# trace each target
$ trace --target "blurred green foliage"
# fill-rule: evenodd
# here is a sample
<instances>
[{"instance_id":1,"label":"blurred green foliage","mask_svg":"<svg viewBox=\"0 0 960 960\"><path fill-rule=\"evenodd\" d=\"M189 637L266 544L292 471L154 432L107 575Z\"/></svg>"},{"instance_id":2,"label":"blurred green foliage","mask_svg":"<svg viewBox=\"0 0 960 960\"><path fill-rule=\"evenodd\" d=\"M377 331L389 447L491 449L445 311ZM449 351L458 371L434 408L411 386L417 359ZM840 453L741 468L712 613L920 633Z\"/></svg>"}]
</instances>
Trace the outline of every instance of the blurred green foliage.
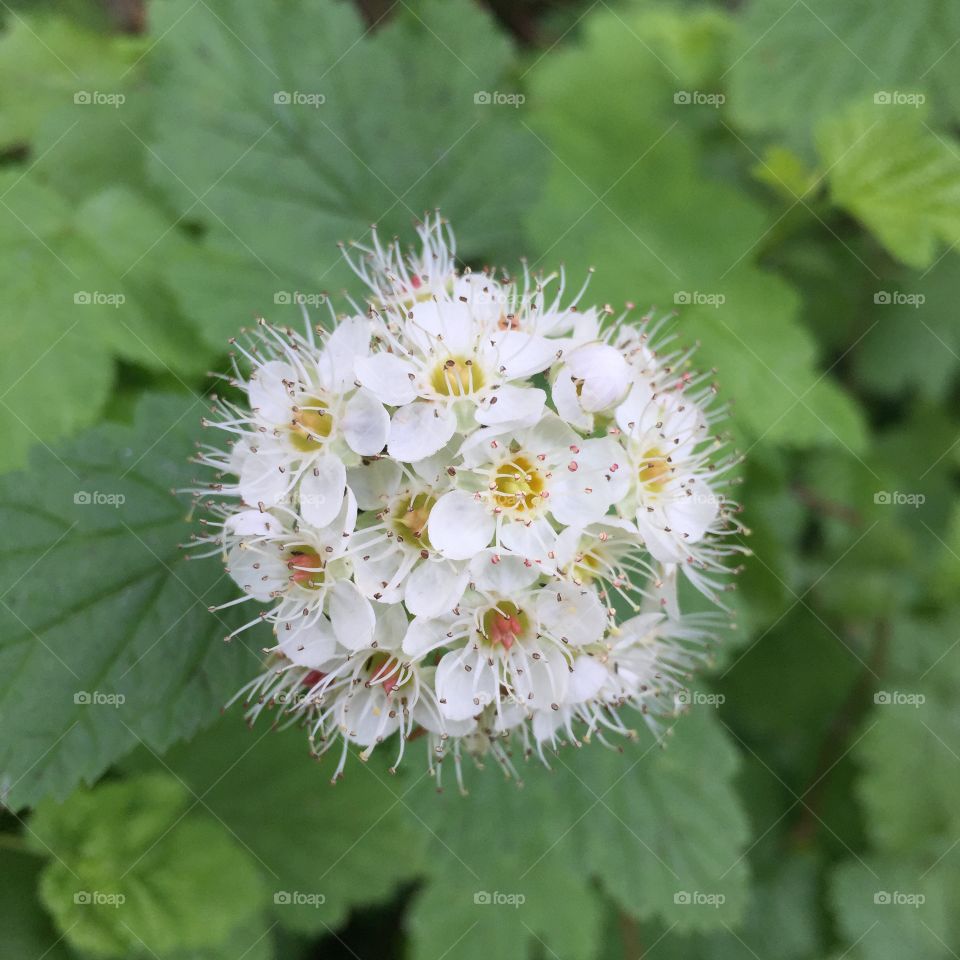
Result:
<instances>
[{"instance_id":1,"label":"blurred green foliage","mask_svg":"<svg viewBox=\"0 0 960 960\"><path fill-rule=\"evenodd\" d=\"M3 4L0 50L0 274L7 309L0 330L0 515L0 790L2 794L0 916L11 957L287 958L325 956L652 958L695 960L948 958L960 951L960 924L951 906L960 891L960 728L954 708L960 688L960 513L958 509L960 232L960 13L951 3L805 0L488 4L443 0L351 4L334 0L154 0L148 3L44 2ZM191 484L189 456L210 384L205 371L225 368L228 338L261 313L280 323L298 319L294 291L317 299L350 283L334 243L365 236L374 220L388 236L436 206L455 224L463 262L552 269L562 259L575 282L594 266L590 299L664 313L730 401L730 431L746 458L739 490L753 551L733 598L738 624L665 750L646 740L617 754L596 745L524 767L522 790L492 769L468 772L469 796L436 792L413 753L395 776L381 750L332 789L296 734L244 728L234 710L218 720L219 708L252 670L253 654L219 641L239 621L206 608L231 596L216 564L185 564L177 552L190 527L169 489ZM76 498L108 492L124 507ZM476 95L514 94L512 105Z\"/></svg>"}]
</instances>

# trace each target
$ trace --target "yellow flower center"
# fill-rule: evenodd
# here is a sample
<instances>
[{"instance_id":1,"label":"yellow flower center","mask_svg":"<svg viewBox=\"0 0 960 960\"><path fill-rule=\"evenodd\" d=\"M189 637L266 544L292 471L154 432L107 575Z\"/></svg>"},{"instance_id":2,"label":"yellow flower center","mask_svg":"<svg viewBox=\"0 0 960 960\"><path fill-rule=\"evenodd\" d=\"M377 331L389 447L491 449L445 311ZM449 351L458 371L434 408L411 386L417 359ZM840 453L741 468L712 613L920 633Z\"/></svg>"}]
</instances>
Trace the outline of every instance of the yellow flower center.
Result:
<instances>
[{"instance_id":1,"label":"yellow flower center","mask_svg":"<svg viewBox=\"0 0 960 960\"><path fill-rule=\"evenodd\" d=\"M662 452L655 448L651 448L642 455L638 474L638 480L650 493L658 493L662 491L670 472L671 468L667 458Z\"/></svg>"},{"instance_id":2,"label":"yellow flower center","mask_svg":"<svg viewBox=\"0 0 960 960\"><path fill-rule=\"evenodd\" d=\"M430 550L431 546L427 531L427 524L430 512L436 502L435 498L425 493L421 493L403 501L393 510L392 517L394 534L404 542L419 550Z\"/></svg>"},{"instance_id":3,"label":"yellow flower center","mask_svg":"<svg viewBox=\"0 0 960 960\"><path fill-rule=\"evenodd\" d=\"M430 384L437 393L443 396L457 397L470 395L480 389L484 385L485 380L480 369L471 359L457 358L450 358L437 364L430 377Z\"/></svg>"},{"instance_id":4,"label":"yellow flower center","mask_svg":"<svg viewBox=\"0 0 960 960\"><path fill-rule=\"evenodd\" d=\"M324 440L330 436L333 430L333 418L328 408L327 401L321 397L309 397L297 406L291 428L291 441L296 448L303 452L312 452L321 448Z\"/></svg>"},{"instance_id":5,"label":"yellow flower center","mask_svg":"<svg viewBox=\"0 0 960 960\"><path fill-rule=\"evenodd\" d=\"M494 500L501 509L508 509L519 513L528 512L535 509L545 489L546 484L543 476L528 456L520 454L509 461L505 461L498 466L492 482Z\"/></svg>"}]
</instances>

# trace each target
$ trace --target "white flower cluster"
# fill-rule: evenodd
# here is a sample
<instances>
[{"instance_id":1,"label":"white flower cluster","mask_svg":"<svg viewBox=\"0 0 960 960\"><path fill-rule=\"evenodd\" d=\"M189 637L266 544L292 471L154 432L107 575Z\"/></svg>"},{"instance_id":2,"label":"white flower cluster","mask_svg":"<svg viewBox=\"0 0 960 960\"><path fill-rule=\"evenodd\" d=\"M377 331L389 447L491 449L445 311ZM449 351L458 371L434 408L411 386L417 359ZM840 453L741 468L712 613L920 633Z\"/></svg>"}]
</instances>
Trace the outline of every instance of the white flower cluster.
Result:
<instances>
[{"instance_id":1,"label":"white flower cluster","mask_svg":"<svg viewBox=\"0 0 960 960\"><path fill-rule=\"evenodd\" d=\"M513 745L527 752L632 732L618 714L623 706L638 710L653 728L676 710L683 684L702 658L717 618L679 613L678 572L714 602L727 558L739 550L723 536L738 528L719 486L734 460L711 433L713 386L689 367L689 354L664 353L646 319L632 324L604 309L563 305L564 274L541 278L456 270L452 233L438 215L419 228L420 248L405 254L398 244L353 245L347 261L370 288L367 306L303 334L261 323L236 350L232 383L246 400L216 399L216 417L203 423L229 434L227 449L203 445L196 460L217 470L217 481L194 492L213 501L201 541L222 557L245 599L267 605L242 630L266 619L276 635L262 674L241 691L252 718L268 706L307 726L316 756L341 742L340 775L350 742L363 748L362 756L396 733L401 758L407 741L426 737L432 769L452 754L460 780L460 757L491 755L513 773Z\"/></svg>"}]
</instances>

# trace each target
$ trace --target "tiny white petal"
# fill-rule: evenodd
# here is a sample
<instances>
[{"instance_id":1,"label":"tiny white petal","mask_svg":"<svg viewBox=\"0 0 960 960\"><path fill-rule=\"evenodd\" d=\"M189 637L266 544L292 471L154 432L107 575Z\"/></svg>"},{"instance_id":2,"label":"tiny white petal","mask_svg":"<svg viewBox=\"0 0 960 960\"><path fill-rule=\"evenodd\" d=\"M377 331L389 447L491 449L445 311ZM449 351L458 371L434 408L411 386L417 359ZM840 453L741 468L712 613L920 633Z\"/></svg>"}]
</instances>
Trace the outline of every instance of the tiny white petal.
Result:
<instances>
[{"instance_id":1,"label":"tiny white petal","mask_svg":"<svg viewBox=\"0 0 960 960\"><path fill-rule=\"evenodd\" d=\"M414 462L430 456L442 448L453 436L457 425L456 418L452 411L444 407L425 402L414 402L395 411L392 419L388 447L389 454L401 461Z\"/></svg>"},{"instance_id":2,"label":"tiny white petal","mask_svg":"<svg viewBox=\"0 0 960 960\"><path fill-rule=\"evenodd\" d=\"M470 558L490 544L496 523L484 503L465 491L451 491L439 499L430 512L428 523L428 533L431 543L438 551L449 559L462 560Z\"/></svg>"}]
</instances>

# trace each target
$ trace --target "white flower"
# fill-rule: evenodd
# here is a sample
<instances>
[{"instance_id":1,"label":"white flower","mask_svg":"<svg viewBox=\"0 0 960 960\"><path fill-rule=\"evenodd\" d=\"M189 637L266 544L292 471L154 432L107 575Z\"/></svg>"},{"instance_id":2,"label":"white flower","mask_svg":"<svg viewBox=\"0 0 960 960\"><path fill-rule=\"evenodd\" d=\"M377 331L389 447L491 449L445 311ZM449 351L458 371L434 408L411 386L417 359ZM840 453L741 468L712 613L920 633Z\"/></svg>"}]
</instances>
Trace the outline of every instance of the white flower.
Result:
<instances>
[{"instance_id":1,"label":"white flower","mask_svg":"<svg viewBox=\"0 0 960 960\"><path fill-rule=\"evenodd\" d=\"M562 583L547 587L537 586L538 573L514 557L480 556L474 564L474 582L454 613L436 618L414 618L403 642L404 653L417 658L446 647L437 667L436 687L442 715L458 721L477 716L491 703L499 714L505 697L530 709L554 709L566 699L571 649L587 646L600 640L608 623L606 610L593 590Z\"/></svg>"},{"instance_id":2,"label":"white flower","mask_svg":"<svg viewBox=\"0 0 960 960\"><path fill-rule=\"evenodd\" d=\"M469 557L490 544L494 538L509 549L518 548L522 540L512 539L515 525L522 525L527 529L515 533L525 541L529 536L539 536L548 544L555 534L554 524L583 526L603 518L611 506L625 494L630 481L620 463L625 459L623 449L611 438L583 439L557 416L548 413L534 426L501 434L479 429L461 448L462 464L456 474L461 488L443 495L431 512L428 528L433 545L444 555L456 560Z\"/></svg>"},{"instance_id":3,"label":"white flower","mask_svg":"<svg viewBox=\"0 0 960 960\"><path fill-rule=\"evenodd\" d=\"M532 375L542 372L558 357L558 344L543 337L491 325L468 304L455 299L437 298L415 304L394 324L384 324L380 334L385 348L356 362L357 379L384 404L397 408L392 417L387 453L399 460L413 462L435 454L458 432L469 432L479 426L537 422L544 410L546 392L527 383Z\"/></svg>"},{"instance_id":4,"label":"white flower","mask_svg":"<svg viewBox=\"0 0 960 960\"><path fill-rule=\"evenodd\" d=\"M543 758L563 744L635 734L630 715L637 712L658 738L666 733L689 675L703 663L718 619L685 613L679 573L715 602L729 558L743 549L727 536L739 530L723 486L735 460L713 432L712 386L651 322L580 304L586 284L568 302L563 271L543 278L524 267L518 277L457 268L452 232L438 214L419 227L419 248L405 252L398 242L352 245L349 263L368 287L367 303L320 335L308 324L303 335L262 322L250 338L238 344L230 384L247 402L218 398L207 424L227 434L227 447L201 446L195 460L216 474L190 491L209 504L198 555L220 556L242 595L218 608L255 605L258 613L229 634L231 640L265 622L275 634L261 672L239 692L251 720L272 709L281 723L305 725L316 757L338 750L333 778L340 776L352 745L365 760L380 743L395 741L398 764L409 742L423 737L436 778L449 757L462 790L462 759L489 755L515 777L514 746Z\"/></svg>"},{"instance_id":5,"label":"white flower","mask_svg":"<svg viewBox=\"0 0 960 960\"><path fill-rule=\"evenodd\" d=\"M238 477L237 488L245 503L272 506L297 493L304 519L316 526L326 526L339 511L346 487L345 463L380 452L386 443L389 418L383 406L371 392L355 386L353 370L355 360L369 352L370 323L360 317L343 321L320 345L290 332L281 333L262 323L260 340L246 353L254 368L245 384L250 406L249 413L210 423L238 435L227 464Z\"/></svg>"},{"instance_id":6,"label":"white flower","mask_svg":"<svg viewBox=\"0 0 960 960\"><path fill-rule=\"evenodd\" d=\"M633 371L621 352L608 344L601 342L590 342L573 350L556 372L552 390L552 398L559 415L572 426L591 433L595 422L594 415L608 411L622 401L630 388Z\"/></svg>"}]
</instances>

